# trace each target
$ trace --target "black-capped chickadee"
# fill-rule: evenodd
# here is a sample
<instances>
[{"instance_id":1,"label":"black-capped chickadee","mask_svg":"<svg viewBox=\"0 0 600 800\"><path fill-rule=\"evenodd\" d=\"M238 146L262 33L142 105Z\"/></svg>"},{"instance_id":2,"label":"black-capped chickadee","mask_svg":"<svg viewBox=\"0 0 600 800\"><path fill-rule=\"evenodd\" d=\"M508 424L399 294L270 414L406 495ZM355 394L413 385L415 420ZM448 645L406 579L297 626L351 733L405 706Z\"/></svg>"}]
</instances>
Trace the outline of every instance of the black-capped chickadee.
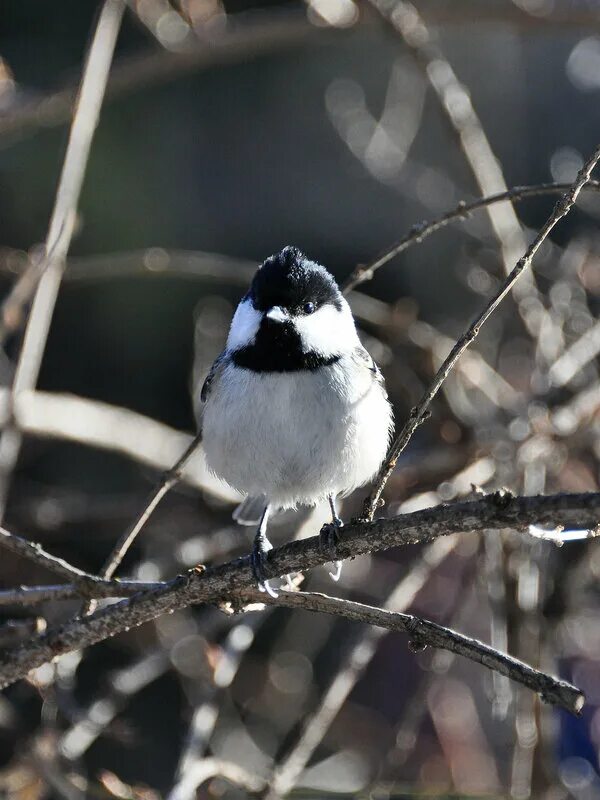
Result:
<instances>
[{"instance_id":1,"label":"black-capped chickadee","mask_svg":"<svg viewBox=\"0 0 600 800\"><path fill-rule=\"evenodd\" d=\"M229 485L249 498L261 498L262 506L252 554L253 571L260 588L273 592L264 576L264 559L271 546L265 533L271 509L313 505L328 498L335 527L340 525L335 502L337 495L345 495L368 482L376 474L386 454L392 429L392 414L381 373L358 338L352 313L332 275L324 267L307 259L297 248L287 247L261 264L235 312L224 352L215 361L196 399L208 467Z\"/></svg>"}]
</instances>

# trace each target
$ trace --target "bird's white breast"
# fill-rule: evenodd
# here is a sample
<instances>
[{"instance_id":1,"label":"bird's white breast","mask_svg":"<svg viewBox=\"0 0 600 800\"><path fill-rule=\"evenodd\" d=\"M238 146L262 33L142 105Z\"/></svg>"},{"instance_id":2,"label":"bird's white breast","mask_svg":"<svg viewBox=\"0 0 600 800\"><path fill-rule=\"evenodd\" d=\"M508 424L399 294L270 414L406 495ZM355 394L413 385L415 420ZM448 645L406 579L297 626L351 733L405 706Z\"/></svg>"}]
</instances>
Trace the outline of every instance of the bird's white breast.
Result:
<instances>
[{"instance_id":1,"label":"bird's white breast","mask_svg":"<svg viewBox=\"0 0 600 800\"><path fill-rule=\"evenodd\" d=\"M281 373L260 373L227 364L209 396L203 416L203 442L209 467L233 487L246 494L265 494L273 504L288 507L301 503L311 504L331 493L347 492L367 482L377 471L386 453L391 425L391 411L383 390L371 372L348 355L341 358L336 364L316 370Z\"/></svg>"}]
</instances>

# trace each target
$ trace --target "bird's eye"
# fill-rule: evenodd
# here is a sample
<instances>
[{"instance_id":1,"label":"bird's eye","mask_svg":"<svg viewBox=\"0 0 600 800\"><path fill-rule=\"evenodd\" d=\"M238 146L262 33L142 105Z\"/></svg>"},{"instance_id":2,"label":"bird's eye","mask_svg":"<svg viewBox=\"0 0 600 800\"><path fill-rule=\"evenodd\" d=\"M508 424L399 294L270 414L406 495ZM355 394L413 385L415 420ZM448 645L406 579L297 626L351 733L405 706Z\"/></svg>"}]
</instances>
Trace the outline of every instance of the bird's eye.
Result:
<instances>
[{"instance_id":1,"label":"bird's eye","mask_svg":"<svg viewBox=\"0 0 600 800\"><path fill-rule=\"evenodd\" d=\"M312 314L316 309L316 305L312 302L307 302L303 307L303 312L306 314Z\"/></svg>"}]
</instances>

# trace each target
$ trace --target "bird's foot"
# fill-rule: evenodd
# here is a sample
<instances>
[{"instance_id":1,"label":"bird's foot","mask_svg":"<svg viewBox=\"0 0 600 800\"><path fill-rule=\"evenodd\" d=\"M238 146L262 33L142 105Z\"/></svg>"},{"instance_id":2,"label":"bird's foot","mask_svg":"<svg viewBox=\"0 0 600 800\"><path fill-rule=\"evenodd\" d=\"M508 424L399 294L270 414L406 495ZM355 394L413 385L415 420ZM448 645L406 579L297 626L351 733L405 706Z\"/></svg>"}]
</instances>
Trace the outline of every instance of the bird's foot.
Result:
<instances>
[{"instance_id":1,"label":"bird's foot","mask_svg":"<svg viewBox=\"0 0 600 800\"><path fill-rule=\"evenodd\" d=\"M265 574L265 567L268 552L272 549L272 545L265 536L256 536L251 555L251 563L252 571L258 587L261 592L265 592L275 599L279 596L271 586Z\"/></svg>"},{"instance_id":2,"label":"bird's foot","mask_svg":"<svg viewBox=\"0 0 600 800\"><path fill-rule=\"evenodd\" d=\"M340 530L343 526L342 520L336 515L332 518L332 523L328 523L323 526L320 532L320 545L322 550L330 555L335 567L334 571L329 571L330 576L336 583L340 579L342 568L342 561L337 559L337 545L339 541L339 534Z\"/></svg>"}]
</instances>

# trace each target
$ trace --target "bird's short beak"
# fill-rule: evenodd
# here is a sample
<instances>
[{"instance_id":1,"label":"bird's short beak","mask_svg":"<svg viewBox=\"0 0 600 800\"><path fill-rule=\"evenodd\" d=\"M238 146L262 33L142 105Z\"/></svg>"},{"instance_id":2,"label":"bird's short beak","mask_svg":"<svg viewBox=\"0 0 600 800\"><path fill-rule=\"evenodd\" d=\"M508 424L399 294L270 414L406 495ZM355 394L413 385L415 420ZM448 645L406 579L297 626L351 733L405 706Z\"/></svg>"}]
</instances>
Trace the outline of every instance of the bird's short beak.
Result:
<instances>
[{"instance_id":1,"label":"bird's short beak","mask_svg":"<svg viewBox=\"0 0 600 800\"><path fill-rule=\"evenodd\" d=\"M285 311L281 307L277 306L274 306L268 310L265 315L266 318L272 321L279 322L281 323L287 321L288 317Z\"/></svg>"}]
</instances>

